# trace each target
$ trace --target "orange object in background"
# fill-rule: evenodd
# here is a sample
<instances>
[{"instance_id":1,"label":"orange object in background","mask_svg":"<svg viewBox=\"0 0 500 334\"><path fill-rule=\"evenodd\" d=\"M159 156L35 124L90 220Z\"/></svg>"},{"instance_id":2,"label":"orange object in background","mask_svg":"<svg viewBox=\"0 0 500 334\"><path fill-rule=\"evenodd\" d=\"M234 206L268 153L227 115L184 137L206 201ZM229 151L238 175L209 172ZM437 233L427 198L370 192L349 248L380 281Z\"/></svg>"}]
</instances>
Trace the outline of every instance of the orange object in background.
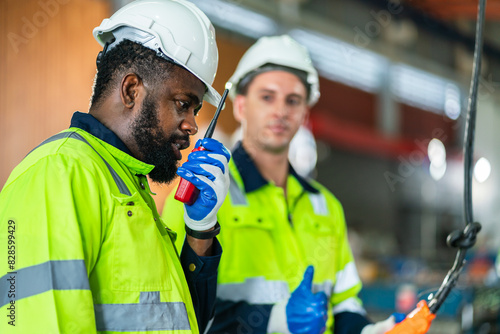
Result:
<instances>
[{"instance_id":1,"label":"orange object in background","mask_svg":"<svg viewBox=\"0 0 500 334\"><path fill-rule=\"evenodd\" d=\"M417 308L410 313L403 321L395 325L396 326L385 334L425 334L429 329L431 325L432 321L436 316L435 314L431 313L426 302L422 300L417 304Z\"/></svg>"}]
</instances>

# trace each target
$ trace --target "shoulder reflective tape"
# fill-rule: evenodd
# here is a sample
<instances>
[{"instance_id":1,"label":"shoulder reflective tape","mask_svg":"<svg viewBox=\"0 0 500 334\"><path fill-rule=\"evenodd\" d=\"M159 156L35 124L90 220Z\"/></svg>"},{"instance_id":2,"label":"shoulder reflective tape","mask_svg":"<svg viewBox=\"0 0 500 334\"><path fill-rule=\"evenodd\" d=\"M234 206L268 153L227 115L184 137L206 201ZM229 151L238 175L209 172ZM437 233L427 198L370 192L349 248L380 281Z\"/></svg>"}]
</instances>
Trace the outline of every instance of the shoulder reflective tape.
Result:
<instances>
[{"instance_id":1,"label":"shoulder reflective tape","mask_svg":"<svg viewBox=\"0 0 500 334\"><path fill-rule=\"evenodd\" d=\"M136 331L187 330L191 329L186 308L184 302L160 302L154 298L149 298L157 295L149 295L146 299L148 301L143 303L143 293L141 293L141 303L137 304L94 304L97 331L116 331L123 332ZM149 303L154 300L154 303Z\"/></svg>"},{"instance_id":2,"label":"shoulder reflective tape","mask_svg":"<svg viewBox=\"0 0 500 334\"><path fill-rule=\"evenodd\" d=\"M336 282L334 290L335 294L343 292L355 286L360 283L360 279L354 262L350 261L352 262L347 263L345 267L341 271L337 272L336 277Z\"/></svg>"},{"instance_id":3,"label":"shoulder reflective tape","mask_svg":"<svg viewBox=\"0 0 500 334\"><path fill-rule=\"evenodd\" d=\"M235 205L247 205L247 203L245 195L242 191L238 186L237 182L235 181L233 177L230 172L230 181L229 192L231 199L232 204Z\"/></svg>"},{"instance_id":4,"label":"shoulder reflective tape","mask_svg":"<svg viewBox=\"0 0 500 334\"><path fill-rule=\"evenodd\" d=\"M217 284L217 298L223 300L236 302L240 301L244 301L250 304L269 304L276 303L290 297L288 283L283 281L271 281L267 280L263 277L255 277L253 278L248 278L242 283Z\"/></svg>"},{"instance_id":5,"label":"shoulder reflective tape","mask_svg":"<svg viewBox=\"0 0 500 334\"><path fill-rule=\"evenodd\" d=\"M332 296L333 290L333 282L330 280L326 280L322 283L313 283L312 290L313 293L316 293L321 291L325 293L328 298L328 299Z\"/></svg>"},{"instance_id":6,"label":"shoulder reflective tape","mask_svg":"<svg viewBox=\"0 0 500 334\"><path fill-rule=\"evenodd\" d=\"M118 175L116 172L108 163L92 146L84 137L79 134L75 132L64 132L55 135L47 139L30 152L30 153L39 147L45 144L52 142L56 140L67 138L73 138L81 141L85 143L91 147L99 156L103 160L111 174L121 194L131 196L131 194L129 190L122 179Z\"/></svg>"},{"instance_id":7,"label":"shoulder reflective tape","mask_svg":"<svg viewBox=\"0 0 500 334\"><path fill-rule=\"evenodd\" d=\"M90 290L85 264L83 260L66 260L64 261L50 261L36 265L20 269L17 272L9 273L0 278L0 307L4 306L12 300L18 300L36 295L52 290ZM9 298L9 292L11 284L15 286L15 298Z\"/></svg>"},{"instance_id":8,"label":"shoulder reflective tape","mask_svg":"<svg viewBox=\"0 0 500 334\"><path fill-rule=\"evenodd\" d=\"M357 298L351 297L338 304L334 306L332 310L333 314L337 314L343 312L347 312L358 313L362 315L366 315L366 312Z\"/></svg>"},{"instance_id":9,"label":"shoulder reflective tape","mask_svg":"<svg viewBox=\"0 0 500 334\"><path fill-rule=\"evenodd\" d=\"M328 215L329 213L328 209L324 195L320 193L316 194L312 193L309 193L309 197L315 214L318 215Z\"/></svg>"},{"instance_id":10,"label":"shoulder reflective tape","mask_svg":"<svg viewBox=\"0 0 500 334\"><path fill-rule=\"evenodd\" d=\"M64 133L59 133L50 137L49 138L45 140L29 152L28 155L35 150L41 146L42 146L56 140L67 138L73 135L76 132L62 132Z\"/></svg>"},{"instance_id":11,"label":"shoulder reflective tape","mask_svg":"<svg viewBox=\"0 0 500 334\"><path fill-rule=\"evenodd\" d=\"M87 140L77 133L73 132L74 135L69 137L77 139L84 142L90 146L101 158L105 163L109 170L121 194L129 196L131 196L131 194L124 182L118 175L116 172L108 163L90 144Z\"/></svg>"}]
</instances>

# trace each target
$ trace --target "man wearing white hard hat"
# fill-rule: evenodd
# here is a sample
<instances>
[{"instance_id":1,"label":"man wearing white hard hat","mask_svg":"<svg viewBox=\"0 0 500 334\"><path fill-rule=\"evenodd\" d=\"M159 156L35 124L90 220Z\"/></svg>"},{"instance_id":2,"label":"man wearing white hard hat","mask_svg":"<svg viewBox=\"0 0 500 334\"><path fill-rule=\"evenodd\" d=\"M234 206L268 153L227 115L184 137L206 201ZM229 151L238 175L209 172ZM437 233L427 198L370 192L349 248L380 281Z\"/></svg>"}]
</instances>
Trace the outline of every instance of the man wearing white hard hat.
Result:
<instances>
[{"instance_id":1,"label":"man wearing white hard hat","mask_svg":"<svg viewBox=\"0 0 500 334\"><path fill-rule=\"evenodd\" d=\"M0 322L0 333L203 333L214 313L217 270L222 250L216 236L219 230L215 216L229 187L228 166L231 153L221 144L211 138L198 142L205 150L190 154L188 162L177 169L181 151L189 147L189 138L198 131L195 118L204 100L217 106L221 98L212 86L218 62L214 28L206 16L190 2L182 0L137 0L123 7L94 30L94 36L103 47L97 58L97 71L89 113L76 112L72 117L70 128L49 138L28 154L12 173L0 194L0 245L12 255L12 262L4 261L0 269L0 308L3 315L14 315L14 320L5 319ZM198 186L203 203L197 201L186 209L185 223L191 232L181 252L177 252L174 245L175 235L161 219L156 209L146 175L157 183L171 182L177 173Z\"/></svg>"},{"instance_id":2,"label":"man wearing white hard hat","mask_svg":"<svg viewBox=\"0 0 500 334\"><path fill-rule=\"evenodd\" d=\"M229 167L231 180L229 194L217 215L222 230L219 239L225 251L220 263L217 292L216 315L210 333L323 333L382 334L394 326L395 320L393 316L382 322L371 325L357 295L362 288L348 241L342 206L329 191L318 183L300 176L289 163L288 156L291 140L305 121L309 110L320 97L318 75L305 48L287 35L260 38L243 56L229 81L232 85L229 95L233 101L235 119L242 125L242 139L233 150ZM179 231L182 224L182 208L168 198L165 208L173 221L172 213L177 211Z\"/></svg>"}]
</instances>

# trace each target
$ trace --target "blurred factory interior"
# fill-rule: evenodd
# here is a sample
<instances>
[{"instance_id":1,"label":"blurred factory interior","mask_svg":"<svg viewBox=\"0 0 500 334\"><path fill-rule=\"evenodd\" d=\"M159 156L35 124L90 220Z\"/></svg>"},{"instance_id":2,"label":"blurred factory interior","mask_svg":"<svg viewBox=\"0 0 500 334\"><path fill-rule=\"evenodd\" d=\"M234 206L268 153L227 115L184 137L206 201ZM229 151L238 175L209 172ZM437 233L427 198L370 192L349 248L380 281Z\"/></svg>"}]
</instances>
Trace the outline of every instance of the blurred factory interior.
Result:
<instances>
[{"instance_id":1,"label":"blurred factory interior","mask_svg":"<svg viewBox=\"0 0 500 334\"><path fill-rule=\"evenodd\" d=\"M419 299L424 299L438 287L452 264L455 251L446 247L446 236L454 230L463 228L463 137L472 65L477 2L472 0L349 0L193 0L215 24L219 49L219 68L214 87L221 92L244 51L260 36L287 33L308 48L321 77L321 99L311 111L307 132L296 141L291 158L293 164L328 187L343 204L351 241L364 287L362 297L368 311L375 318L396 311L409 312ZM92 29L113 11L130 1L122 0L0 0L0 185L4 184L10 172L32 148L49 136L67 128L73 111L87 111L95 72L95 58L100 48L92 35ZM500 247L500 153L495 148L500 141L500 95L500 0L489 0L487 4L483 60L479 89L473 192L474 216L483 226L457 287L438 314L429 333L500 333L500 285L494 261ZM229 101L214 136L229 146L234 143L238 127ZM216 109L206 104L198 119L201 134ZM159 211L172 186L153 185Z\"/></svg>"}]
</instances>

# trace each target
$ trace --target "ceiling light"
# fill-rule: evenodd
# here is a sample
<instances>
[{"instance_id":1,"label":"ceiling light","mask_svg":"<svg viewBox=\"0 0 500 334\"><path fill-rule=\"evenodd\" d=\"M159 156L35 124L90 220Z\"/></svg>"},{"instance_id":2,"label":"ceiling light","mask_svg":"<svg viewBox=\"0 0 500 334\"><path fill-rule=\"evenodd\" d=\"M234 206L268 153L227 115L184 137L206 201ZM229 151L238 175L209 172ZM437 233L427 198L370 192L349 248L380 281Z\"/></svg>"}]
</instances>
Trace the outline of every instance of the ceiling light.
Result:
<instances>
[{"instance_id":1,"label":"ceiling light","mask_svg":"<svg viewBox=\"0 0 500 334\"><path fill-rule=\"evenodd\" d=\"M289 31L289 35L307 48L311 55L312 60L320 75L330 80L339 82L370 92L374 92L380 89L383 76L383 71L387 66L388 62L386 58L375 53L362 48L357 47L337 39L314 31L303 29L294 29Z\"/></svg>"},{"instance_id":2,"label":"ceiling light","mask_svg":"<svg viewBox=\"0 0 500 334\"><path fill-rule=\"evenodd\" d=\"M237 4L225 1L217 0L190 0L197 6L209 17L213 24L229 30L234 31L246 36L257 39L264 36L277 34L278 27L275 21L267 16L257 13Z\"/></svg>"},{"instance_id":3,"label":"ceiling light","mask_svg":"<svg viewBox=\"0 0 500 334\"><path fill-rule=\"evenodd\" d=\"M476 180L480 183L482 183L486 181L490 175L491 171L491 165L489 161L486 158L482 157L476 163L474 169L474 176Z\"/></svg>"},{"instance_id":4,"label":"ceiling light","mask_svg":"<svg viewBox=\"0 0 500 334\"><path fill-rule=\"evenodd\" d=\"M434 165L439 166L446 163L446 150L444 144L438 139L434 138L429 142L428 147L428 155L429 159Z\"/></svg>"},{"instance_id":5,"label":"ceiling light","mask_svg":"<svg viewBox=\"0 0 500 334\"><path fill-rule=\"evenodd\" d=\"M397 99L402 102L419 108L441 114L443 112L452 119L457 119L460 114L461 106L460 100L461 96L460 90L458 86L450 81L416 68L402 64L398 64L391 67L391 90Z\"/></svg>"}]
</instances>

